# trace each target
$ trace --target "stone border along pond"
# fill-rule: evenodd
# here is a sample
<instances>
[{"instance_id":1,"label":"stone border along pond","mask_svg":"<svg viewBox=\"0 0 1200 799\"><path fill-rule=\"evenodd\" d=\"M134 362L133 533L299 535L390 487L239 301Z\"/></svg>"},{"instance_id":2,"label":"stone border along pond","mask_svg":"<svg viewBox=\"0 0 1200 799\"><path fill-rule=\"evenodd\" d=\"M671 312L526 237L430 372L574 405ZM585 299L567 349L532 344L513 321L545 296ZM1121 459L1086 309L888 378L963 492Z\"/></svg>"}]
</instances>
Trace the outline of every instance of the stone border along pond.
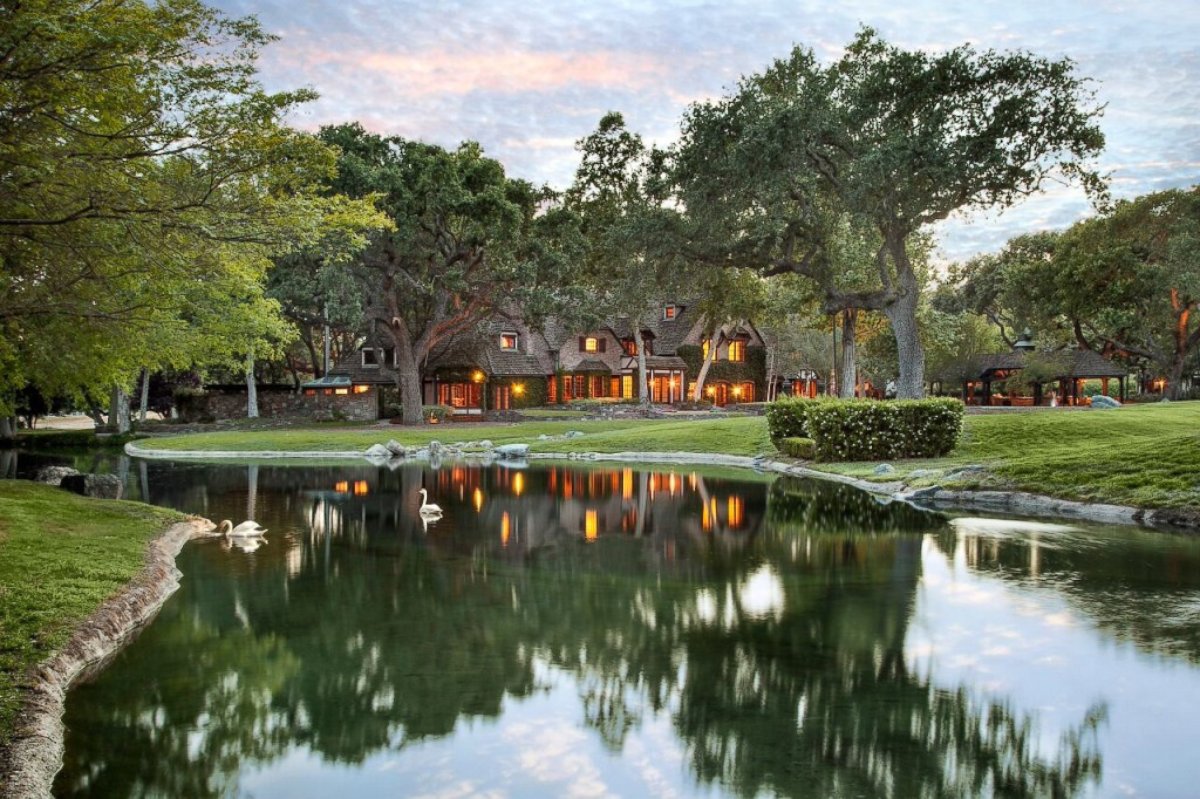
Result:
<instances>
[{"instance_id":1,"label":"stone border along pond","mask_svg":"<svg viewBox=\"0 0 1200 799\"><path fill-rule=\"evenodd\" d=\"M207 520L197 518L174 524L150 542L142 570L115 596L109 599L78 626L65 646L37 667L33 686L27 691L14 723L13 736L0 761L0 797L7 799L40 799L50 796L54 778L61 768L64 751L64 704L67 690L75 683L101 670L109 660L151 622L166 601L178 588L181 575L174 560L187 541L213 535L213 524Z\"/></svg>"},{"instance_id":2,"label":"stone border along pond","mask_svg":"<svg viewBox=\"0 0 1200 799\"><path fill-rule=\"evenodd\" d=\"M813 469L794 463L772 460L762 456L752 457L713 453L669 452L572 453L530 452L528 444L508 444L492 448L490 441L470 442L465 445L444 445L435 441L424 447L406 447L393 440L361 451L184 451L144 449L131 442L125 444L125 452L131 456L152 459L300 459L327 458L365 459L376 465L399 464L442 457L490 460L508 458L720 465L755 469L843 483L890 500L906 502L915 506L987 511L1022 516L1045 516L1110 524L1138 525L1166 531L1200 532L1200 511L1177 509L1149 509L1120 505L1074 501L1026 492L993 490L957 490L934 486L912 489L903 481L875 482Z\"/></svg>"}]
</instances>

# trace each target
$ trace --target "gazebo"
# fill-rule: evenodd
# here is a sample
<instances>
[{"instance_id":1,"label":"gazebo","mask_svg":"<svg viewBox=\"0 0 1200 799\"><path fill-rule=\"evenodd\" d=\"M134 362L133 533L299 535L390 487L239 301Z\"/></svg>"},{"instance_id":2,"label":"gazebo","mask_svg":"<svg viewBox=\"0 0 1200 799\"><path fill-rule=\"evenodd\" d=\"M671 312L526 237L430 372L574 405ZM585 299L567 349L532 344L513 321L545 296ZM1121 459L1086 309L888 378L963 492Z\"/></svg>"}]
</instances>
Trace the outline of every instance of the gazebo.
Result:
<instances>
[{"instance_id":1,"label":"gazebo","mask_svg":"<svg viewBox=\"0 0 1200 799\"><path fill-rule=\"evenodd\" d=\"M1036 358L1041 366L1048 366L1054 376L1041 381L1033 381L1033 398L1009 396L1002 403L1007 405L1019 404L1042 405L1044 398L1044 386L1056 382L1064 405L1079 405L1081 381L1088 379L1100 379L1104 381L1106 395L1108 380L1119 379L1119 400L1125 402L1128 370L1092 350L1071 350L1051 354L1035 355L1031 341L1023 336L1013 352L984 355L979 358L972 370L975 377L963 382L963 400L969 404L976 398L979 405L993 405L992 384L1006 380L1027 367ZM977 385L982 392L973 391Z\"/></svg>"}]
</instances>

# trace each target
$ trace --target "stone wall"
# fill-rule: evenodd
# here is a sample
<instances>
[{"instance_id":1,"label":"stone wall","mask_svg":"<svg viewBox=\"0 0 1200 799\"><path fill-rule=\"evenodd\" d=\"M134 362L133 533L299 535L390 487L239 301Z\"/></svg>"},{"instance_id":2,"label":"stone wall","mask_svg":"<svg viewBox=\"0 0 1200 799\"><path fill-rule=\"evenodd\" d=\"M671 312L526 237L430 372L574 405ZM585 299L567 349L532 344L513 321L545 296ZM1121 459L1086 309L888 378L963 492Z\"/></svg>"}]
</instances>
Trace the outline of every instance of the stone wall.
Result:
<instances>
[{"instance_id":1,"label":"stone wall","mask_svg":"<svg viewBox=\"0 0 1200 799\"><path fill-rule=\"evenodd\" d=\"M258 391L259 415L264 418L289 417L313 419L330 419L339 418L358 421L371 421L378 418L378 387L372 386L364 393L340 395L319 390L311 395L294 391L291 387L259 386ZM247 400L245 388L223 387L209 387L202 397L192 398L185 418L190 421L246 418Z\"/></svg>"}]
</instances>

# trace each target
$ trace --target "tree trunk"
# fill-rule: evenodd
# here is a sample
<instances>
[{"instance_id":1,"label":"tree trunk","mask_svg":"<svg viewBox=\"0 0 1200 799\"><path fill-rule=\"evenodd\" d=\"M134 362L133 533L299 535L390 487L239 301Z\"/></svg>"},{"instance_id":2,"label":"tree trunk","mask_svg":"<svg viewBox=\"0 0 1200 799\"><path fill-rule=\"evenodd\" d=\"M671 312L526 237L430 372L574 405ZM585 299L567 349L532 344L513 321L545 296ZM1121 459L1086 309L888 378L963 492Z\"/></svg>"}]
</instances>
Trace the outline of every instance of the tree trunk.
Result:
<instances>
[{"instance_id":1,"label":"tree trunk","mask_svg":"<svg viewBox=\"0 0 1200 799\"><path fill-rule=\"evenodd\" d=\"M247 356L245 372L245 378L247 390L247 418L259 418L259 411L255 378L255 362L253 353Z\"/></svg>"},{"instance_id":2,"label":"tree trunk","mask_svg":"<svg viewBox=\"0 0 1200 799\"><path fill-rule=\"evenodd\" d=\"M767 346L766 355L765 381L766 393L766 402L772 402L776 399L775 378L775 347L771 346Z\"/></svg>"},{"instance_id":3,"label":"tree trunk","mask_svg":"<svg viewBox=\"0 0 1200 799\"><path fill-rule=\"evenodd\" d=\"M114 385L111 390L110 401L110 408L108 428L112 433L123 434L130 432L130 408L129 395L122 386Z\"/></svg>"},{"instance_id":4,"label":"tree trunk","mask_svg":"<svg viewBox=\"0 0 1200 799\"><path fill-rule=\"evenodd\" d=\"M407 339L406 330L401 332L394 325L392 330L397 362L397 387L399 391L402 408L401 420L403 425L418 425L423 423L421 381L417 357Z\"/></svg>"},{"instance_id":5,"label":"tree trunk","mask_svg":"<svg viewBox=\"0 0 1200 799\"><path fill-rule=\"evenodd\" d=\"M711 366L715 359L716 353L720 343L719 338L720 333L718 330L711 339L707 354L701 366L696 379L693 401L700 402L703 398L703 391L706 379Z\"/></svg>"},{"instance_id":6,"label":"tree trunk","mask_svg":"<svg viewBox=\"0 0 1200 799\"><path fill-rule=\"evenodd\" d=\"M1172 401L1184 399L1183 375L1185 370L1186 354L1177 349L1172 356L1167 377L1167 386L1165 396Z\"/></svg>"},{"instance_id":7,"label":"tree trunk","mask_svg":"<svg viewBox=\"0 0 1200 799\"><path fill-rule=\"evenodd\" d=\"M640 327L640 322L634 321L633 326L634 339L637 352L638 392L639 403L644 406L650 404L647 375L645 346Z\"/></svg>"},{"instance_id":8,"label":"tree trunk","mask_svg":"<svg viewBox=\"0 0 1200 799\"><path fill-rule=\"evenodd\" d=\"M894 302L885 307L884 311L891 324L897 345L899 360L899 376L897 382L897 399L919 399L925 396L924 384L925 353L921 342L917 317L917 310L920 296L919 285L908 258L903 239L893 239L888 246L897 270L897 296Z\"/></svg>"},{"instance_id":9,"label":"tree trunk","mask_svg":"<svg viewBox=\"0 0 1200 799\"><path fill-rule=\"evenodd\" d=\"M150 377L148 369L143 368L141 378L141 393L139 407L139 422L144 424L146 420L148 408L148 403L149 385Z\"/></svg>"},{"instance_id":10,"label":"tree trunk","mask_svg":"<svg viewBox=\"0 0 1200 799\"><path fill-rule=\"evenodd\" d=\"M16 417L12 416L0 416L0 441L10 442L15 440L16 436L17 426Z\"/></svg>"},{"instance_id":11,"label":"tree trunk","mask_svg":"<svg viewBox=\"0 0 1200 799\"><path fill-rule=\"evenodd\" d=\"M858 309L848 308L842 311L842 337L839 396L845 398L854 398L857 382L856 351L856 328Z\"/></svg>"}]
</instances>

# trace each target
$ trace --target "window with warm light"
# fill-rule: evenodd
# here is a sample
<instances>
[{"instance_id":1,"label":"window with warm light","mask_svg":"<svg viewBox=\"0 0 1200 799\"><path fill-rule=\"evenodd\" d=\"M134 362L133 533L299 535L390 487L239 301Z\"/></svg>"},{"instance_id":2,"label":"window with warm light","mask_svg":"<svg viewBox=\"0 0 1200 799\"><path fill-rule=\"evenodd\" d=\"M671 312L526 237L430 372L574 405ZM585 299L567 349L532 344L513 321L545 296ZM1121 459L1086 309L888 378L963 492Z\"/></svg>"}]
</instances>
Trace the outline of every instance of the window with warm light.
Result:
<instances>
[{"instance_id":1,"label":"window with warm light","mask_svg":"<svg viewBox=\"0 0 1200 799\"><path fill-rule=\"evenodd\" d=\"M595 337L585 337L584 342L584 352L595 353L599 351L599 339Z\"/></svg>"},{"instance_id":2,"label":"window with warm light","mask_svg":"<svg viewBox=\"0 0 1200 799\"><path fill-rule=\"evenodd\" d=\"M709 354L710 348L710 341L712 340L706 338L701 342L702 358L707 360Z\"/></svg>"},{"instance_id":3,"label":"window with warm light","mask_svg":"<svg viewBox=\"0 0 1200 799\"><path fill-rule=\"evenodd\" d=\"M673 304L667 304L663 306L663 320L667 321L672 320L676 317L677 307Z\"/></svg>"},{"instance_id":4,"label":"window with warm light","mask_svg":"<svg viewBox=\"0 0 1200 799\"><path fill-rule=\"evenodd\" d=\"M728 361L741 362L745 360L745 342L741 341L731 341L728 346Z\"/></svg>"},{"instance_id":5,"label":"window with warm light","mask_svg":"<svg viewBox=\"0 0 1200 799\"><path fill-rule=\"evenodd\" d=\"M518 347L518 335L514 333L502 333L500 336L500 349L505 350L516 350Z\"/></svg>"},{"instance_id":6,"label":"window with warm light","mask_svg":"<svg viewBox=\"0 0 1200 799\"><path fill-rule=\"evenodd\" d=\"M362 394L370 392L370 386L363 384L353 385L353 394Z\"/></svg>"},{"instance_id":7,"label":"window with warm light","mask_svg":"<svg viewBox=\"0 0 1200 799\"><path fill-rule=\"evenodd\" d=\"M344 396L349 394L349 388L338 388L334 390L335 395Z\"/></svg>"},{"instance_id":8,"label":"window with warm light","mask_svg":"<svg viewBox=\"0 0 1200 799\"><path fill-rule=\"evenodd\" d=\"M636 356L638 352L637 345L635 340L622 340L622 346L626 355L632 357Z\"/></svg>"}]
</instances>

